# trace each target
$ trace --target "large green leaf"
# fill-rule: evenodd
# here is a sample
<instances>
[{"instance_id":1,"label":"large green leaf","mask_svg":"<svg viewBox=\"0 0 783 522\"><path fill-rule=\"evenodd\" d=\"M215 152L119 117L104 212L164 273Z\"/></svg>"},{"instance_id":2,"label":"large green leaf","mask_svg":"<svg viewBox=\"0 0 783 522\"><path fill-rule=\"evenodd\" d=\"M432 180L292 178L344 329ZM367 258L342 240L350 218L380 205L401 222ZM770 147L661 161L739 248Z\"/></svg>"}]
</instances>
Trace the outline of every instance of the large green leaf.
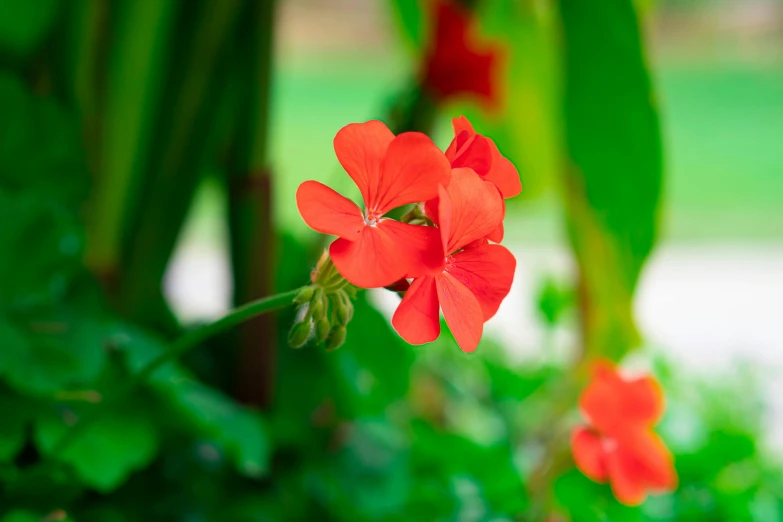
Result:
<instances>
[{"instance_id":1,"label":"large green leaf","mask_svg":"<svg viewBox=\"0 0 783 522\"><path fill-rule=\"evenodd\" d=\"M652 249L656 236L662 177L661 139L655 98L643 50L638 18L632 0L560 0L560 12L563 29L565 73L564 106L565 134L569 157L564 186L570 238L578 260L582 281L581 296L587 335L586 350L617 357L632 347L638 340L631 313L632 296L643 264Z\"/></svg>"},{"instance_id":2,"label":"large green leaf","mask_svg":"<svg viewBox=\"0 0 783 522\"><path fill-rule=\"evenodd\" d=\"M147 465L156 454L158 444L157 431L152 419L145 408L139 403L126 403L119 405L94 421L89 428L73 439L70 445L60 454L49 456L70 464L85 483L100 491L109 492L124 482L130 473ZM38 448L45 454L49 454L53 448L70 427L67 421L74 414L66 410L59 412L52 412L37 419L34 437Z\"/></svg>"}]
</instances>

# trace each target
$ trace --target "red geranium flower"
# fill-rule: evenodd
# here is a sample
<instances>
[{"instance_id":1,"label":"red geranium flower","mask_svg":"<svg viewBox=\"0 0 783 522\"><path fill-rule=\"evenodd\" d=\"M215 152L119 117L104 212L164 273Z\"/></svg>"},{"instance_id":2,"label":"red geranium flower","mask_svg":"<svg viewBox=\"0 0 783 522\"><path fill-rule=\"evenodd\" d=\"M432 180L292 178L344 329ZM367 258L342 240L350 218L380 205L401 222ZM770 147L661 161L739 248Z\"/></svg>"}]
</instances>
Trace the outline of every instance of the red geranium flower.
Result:
<instances>
[{"instance_id":1,"label":"red geranium flower","mask_svg":"<svg viewBox=\"0 0 783 522\"><path fill-rule=\"evenodd\" d=\"M523 190L518 171L511 161L502 155L492 139L476 133L468 119L464 115L452 120L455 137L446 151L446 156L453 168L467 167L472 169L484 180L492 182L500 192L504 199L517 196ZM497 228L488 235L488 239L497 243L501 242L504 234L502 219ZM434 215L437 208L437 201L433 200L426 205L426 212L430 215Z\"/></svg>"},{"instance_id":2,"label":"red geranium flower","mask_svg":"<svg viewBox=\"0 0 783 522\"><path fill-rule=\"evenodd\" d=\"M330 246L330 255L338 271L351 283L366 288L388 286L403 277L414 277L422 272L439 266L442 262L437 229L400 223L383 217L389 210L408 204L427 200L437 196L439 187L449 183L451 169L444 155L425 134L409 132L395 136L381 121L370 121L365 123L349 124L338 132L334 141L335 152L341 164L360 189L366 206L363 213L356 204L317 181L307 181L301 184L297 192L297 203L300 213L307 224L318 232L340 236Z\"/></svg>"},{"instance_id":3,"label":"red geranium flower","mask_svg":"<svg viewBox=\"0 0 783 522\"><path fill-rule=\"evenodd\" d=\"M409 343L418 344L434 341L440 333L439 309L443 310L444 317L461 349L466 352L474 352L483 332L483 323L495 314L502 300L509 292L513 279L516 260L504 246L488 244L483 238L498 226L503 217L503 205L499 192L492 183L483 180L470 168L453 169L451 184L439 190L438 217L441 240L441 263L437 268L414 280L394 314L392 324L400 335Z\"/></svg>"},{"instance_id":4,"label":"red geranium flower","mask_svg":"<svg viewBox=\"0 0 783 522\"><path fill-rule=\"evenodd\" d=\"M572 450L576 465L586 476L597 482L610 482L615 495L620 502L629 505L638 505L645 499L648 491L666 491L676 488L677 478L671 454L652 428L659 421L664 409L664 400L660 387L655 379L649 376L633 379L625 379L608 363L600 363L596 367L592 381L582 394L580 401L580 407L590 426L576 428L572 435Z\"/></svg>"},{"instance_id":5,"label":"red geranium flower","mask_svg":"<svg viewBox=\"0 0 783 522\"><path fill-rule=\"evenodd\" d=\"M451 0L433 2L434 35L426 52L423 62L423 85L433 95L441 100L462 95L473 95L491 105L497 105L498 91L494 77L501 58L501 49L496 46L479 46L472 36L474 21L470 11Z\"/></svg>"}]
</instances>

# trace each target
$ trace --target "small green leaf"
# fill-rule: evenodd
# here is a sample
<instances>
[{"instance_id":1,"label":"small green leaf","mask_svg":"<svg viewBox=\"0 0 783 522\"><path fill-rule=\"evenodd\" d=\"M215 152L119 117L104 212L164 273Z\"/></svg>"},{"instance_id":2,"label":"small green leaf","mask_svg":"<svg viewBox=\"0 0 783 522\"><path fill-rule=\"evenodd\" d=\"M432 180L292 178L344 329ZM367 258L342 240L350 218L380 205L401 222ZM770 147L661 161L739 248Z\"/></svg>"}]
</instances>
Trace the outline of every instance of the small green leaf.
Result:
<instances>
[{"instance_id":1,"label":"small green leaf","mask_svg":"<svg viewBox=\"0 0 783 522\"><path fill-rule=\"evenodd\" d=\"M158 447L157 432L151 417L140 404L125 404L117 407L105 415L95 420L93 424L72 441L62 454L50 456L71 464L84 483L102 492L109 492L121 485L134 470L141 469L149 463L155 455ZM52 412L37 419L35 430L35 440L38 447L44 454L48 454L67 431L71 428L66 419L72 420L74 413L65 409L59 416Z\"/></svg>"}]
</instances>

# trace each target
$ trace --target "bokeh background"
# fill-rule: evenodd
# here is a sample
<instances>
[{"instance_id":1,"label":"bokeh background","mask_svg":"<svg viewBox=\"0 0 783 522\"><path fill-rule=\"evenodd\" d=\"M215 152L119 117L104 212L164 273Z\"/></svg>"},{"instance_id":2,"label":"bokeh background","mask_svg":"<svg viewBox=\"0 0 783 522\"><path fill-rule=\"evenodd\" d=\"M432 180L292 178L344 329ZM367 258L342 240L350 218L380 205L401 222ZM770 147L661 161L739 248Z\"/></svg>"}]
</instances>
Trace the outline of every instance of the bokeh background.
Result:
<instances>
[{"instance_id":1,"label":"bokeh background","mask_svg":"<svg viewBox=\"0 0 783 522\"><path fill-rule=\"evenodd\" d=\"M482 0L464 2L476 41L501 48L507 57L496 79L504 95L492 110L471 96L422 100L421 65L436 24L428 0L282 0L244 1L5 0L0 3L0 521L526 520L621 521L783 521L783 205L783 4L775 0ZM329 354L313 343L295 351L286 346L294 309L262 317L204 344L156 373L126 399L107 404L107 398L182 333L219 317L239 303L306 284L326 239L306 228L295 207L297 184L315 178L349 195L357 192L333 156L332 137L345 124L380 117L398 130L426 130L443 149L451 139L450 119L463 113L518 166L525 191L508 205L505 243L519 260L514 285L475 355L463 355L446 332L432 345L411 348L394 333L388 322L399 297L381 289L360 294L345 346ZM632 370L654 372L664 385L669 407L658 430L674 454L680 486L633 509L616 503L608 486L593 484L574 469L567 451L568 430L579 420L576 403L583 366L596 357L611 357ZM106 403L101 415L65 445L62 435Z\"/></svg>"}]
</instances>

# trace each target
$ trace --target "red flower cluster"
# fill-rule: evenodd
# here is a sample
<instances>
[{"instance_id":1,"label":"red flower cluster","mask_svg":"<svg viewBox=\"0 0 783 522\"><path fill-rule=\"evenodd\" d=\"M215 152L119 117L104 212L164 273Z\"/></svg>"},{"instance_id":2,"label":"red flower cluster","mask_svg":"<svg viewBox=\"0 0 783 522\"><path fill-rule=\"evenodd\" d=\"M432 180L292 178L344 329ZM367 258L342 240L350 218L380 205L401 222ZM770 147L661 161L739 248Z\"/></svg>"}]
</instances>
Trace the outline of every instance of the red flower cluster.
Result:
<instances>
[{"instance_id":1,"label":"red flower cluster","mask_svg":"<svg viewBox=\"0 0 783 522\"><path fill-rule=\"evenodd\" d=\"M580 407L590 426L577 427L572 434L572 450L576 465L586 476L597 482L610 482L615 495L620 502L629 505L639 505L646 497L648 490L657 491L673 490L677 484L677 477L670 452L652 429L664 411L664 400L660 387L655 379L649 376L633 379L624 379L610 363L599 363L594 370L593 379L580 398Z\"/></svg>"},{"instance_id":2,"label":"red flower cluster","mask_svg":"<svg viewBox=\"0 0 783 522\"><path fill-rule=\"evenodd\" d=\"M424 86L432 95L441 100L464 95L471 95L490 105L497 105L499 94L495 75L502 58L501 47L492 45L480 45L473 36L474 28L474 20L469 10L452 0L437 0L432 2L433 36L425 54L423 62L422 81Z\"/></svg>"},{"instance_id":3,"label":"red flower cluster","mask_svg":"<svg viewBox=\"0 0 783 522\"><path fill-rule=\"evenodd\" d=\"M339 236L328 249L335 267L350 283L363 288L386 287L404 280L413 280L393 318L393 325L408 342L419 344L435 340L440 332L439 312L440 308L460 347L465 351L473 351L481 338L484 322L493 316L511 287L516 261L507 249L497 244L503 236L502 222L505 212L503 198L517 195L521 190L518 172L511 162L502 156L492 140L476 133L463 116L454 120L455 137L444 155L425 134L410 132L394 136L383 123L376 121L349 125L340 130L334 140L335 151L339 161L359 188L364 200L364 209L317 181L305 181L297 190L297 204L304 221L316 231ZM423 226L404 223L384 217L391 209L416 202L435 226Z\"/></svg>"}]
</instances>

